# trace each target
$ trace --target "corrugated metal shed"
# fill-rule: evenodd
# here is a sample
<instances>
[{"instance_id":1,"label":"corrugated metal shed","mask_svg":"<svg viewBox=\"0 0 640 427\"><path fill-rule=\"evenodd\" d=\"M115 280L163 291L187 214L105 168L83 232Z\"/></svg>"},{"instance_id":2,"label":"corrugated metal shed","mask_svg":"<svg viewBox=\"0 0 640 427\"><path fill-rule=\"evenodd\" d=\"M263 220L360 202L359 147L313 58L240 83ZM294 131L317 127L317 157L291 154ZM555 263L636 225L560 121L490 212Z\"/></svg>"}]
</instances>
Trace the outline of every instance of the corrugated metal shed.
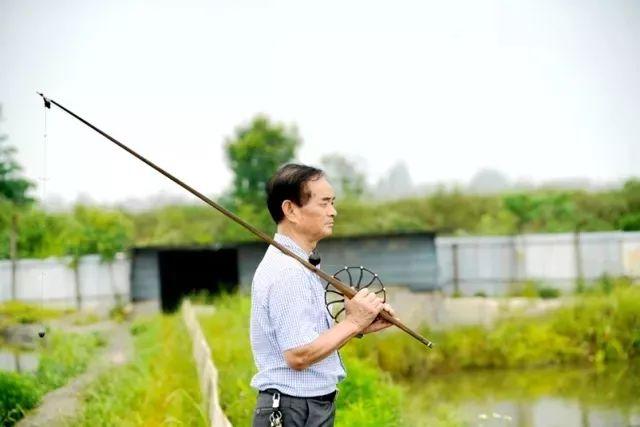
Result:
<instances>
[{"instance_id":1,"label":"corrugated metal shed","mask_svg":"<svg viewBox=\"0 0 640 427\"><path fill-rule=\"evenodd\" d=\"M158 251L135 249L133 251L131 271L131 297L133 301L158 300L160 297L160 281L158 263Z\"/></svg>"},{"instance_id":2,"label":"corrugated metal shed","mask_svg":"<svg viewBox=\"0 0 640 427\"><path fill-rule=\"evenodd\" d=\"M428 232L414 232L416 233L384 234L328 238L319 242L318 249L322 258L321 269L330 274L334 273L345 266L365 266L379 275L385 286L404 285L416 291L428 291L438 287L438 265L435 247L435 234ZM263 243L246 243L237 245L240 288L249 291L253 275L268 246Z\"/></svg>"},{"instance_id":3,"label":"corrugated metal shed","mask_svg":"<svg viewBox=\"0 0 640 427\"><path fill-rule=\"evenodd\" d=\"M192 247L153 247L135 248L133 251L131 273L131 293L133 301L141 301L158 300L164 310L171 311L177 307L181 298L185 295L202 291L214 293L236 289L238 281L237 252L234 247L206 246Z\"/></svg>"}]
</instances>

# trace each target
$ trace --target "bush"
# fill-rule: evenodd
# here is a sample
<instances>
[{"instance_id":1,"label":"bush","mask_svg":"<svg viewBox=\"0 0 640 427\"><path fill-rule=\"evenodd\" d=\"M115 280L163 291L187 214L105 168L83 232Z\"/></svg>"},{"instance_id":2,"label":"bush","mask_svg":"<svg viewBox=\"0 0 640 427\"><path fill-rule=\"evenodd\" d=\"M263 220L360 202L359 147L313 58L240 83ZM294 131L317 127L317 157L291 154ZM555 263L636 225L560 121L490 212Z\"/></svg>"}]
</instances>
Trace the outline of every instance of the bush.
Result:
<instances>
[{"instance_id":1,"label":"bush","mask_svg":"<svg viewBox=\"0 0 640 427\"><path fill-rule=\"evenodd\" d=\"M561 294L560 290L552 287L548 287L544 286L538 289L538 296L543 299L547 299L558 298Z\"/></svg>"},{"instance_id":2,"label":"bush","mask_svg":"<svg viewBox=\"0 0 640 427\"><path fill-rule=\"evenodd\" d=\"M3 393L0 393L0 425L7 426L13 425L17 421L23 417L25 411L35 406L40 398L41 393L38 386L33 377L10 372L0 372L0 389Z\"/></svg>"},{"instance_id":3,"label":"bush","mask_svg":"<svg viewBox=\"0 0 640 427\"><path fill-rule=\"evenodd\" d=\"M556 298L560 296L560 290L554 288L536 280L529 280L519 283L512 283L510 286L511 291L507 295L514 297L539 298L547 299L552 298Z\"/></svg>"},{"instance_id":4,"label":"bush","mask_svg":"<svg viewBox=\"0 0 640 427\"><path fill-rule=\"evenodd\" d=\"M0 304L0 329L16 323L23 324L33 324L48 319L59 317L74 310L62 310L47 308L33 304L29 304L19 301L8 301Z\"/></svg>"},{"instance_id":5,"label":"bush","mask_svg":"<svg viewBox=\"0 0 640 427\"><path fill-rule=\"evenodd\" d=\"M435 344L433 350L425 351L423 347L405 334L394 330L370 336L353 344L358 355L373 357L381 368L393 374L395 378L424 378L435 373L453 372L465 369L506 368L528 368L559 365L582 365L601 366L637 358L640 354L640 287L624 285L624 281L615 286L609 295L601 293L587 294L577 298L573 304L535 318L510 319L500 322L489 330L479 326L461 327L436 333L423 326L419 331L422 335L430 338Z\"/></svg>"},{"instance_id":6,"label":"bush","mask_svg":"<svg viewBox=\"0 0 640 427\"><path fill-rule=\"evenodd\" d=\"M390 374L381 372L375 365L375 361L357 358L347 345L341 353L344 360L347 376L339 386L340 391L337 404L336 426L394 426L399 425L401 416L402 400L401 388L393 384Z\"/></svg>"}]
</instances>

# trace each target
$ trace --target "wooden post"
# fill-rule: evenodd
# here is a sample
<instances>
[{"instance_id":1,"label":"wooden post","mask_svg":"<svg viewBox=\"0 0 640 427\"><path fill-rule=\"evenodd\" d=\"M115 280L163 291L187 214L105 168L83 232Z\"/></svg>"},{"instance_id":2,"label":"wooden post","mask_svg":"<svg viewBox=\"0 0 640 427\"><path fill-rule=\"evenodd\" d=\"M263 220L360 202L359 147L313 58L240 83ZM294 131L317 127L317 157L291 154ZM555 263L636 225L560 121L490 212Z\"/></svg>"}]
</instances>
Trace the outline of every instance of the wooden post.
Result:
<instances>
[{"instance_id":1,"label":"wooden post","mask_svg":"<svg viewBox=\"0 0 640 427\"><path fill-rule=\"evenodd\" d=\"M459 272L458 249L458 244L453 242L452 247L452 265L453 271L452 277L454 289L454 296L460 296L459 279Z\"/></svg>"},{"instance_id":2,"label":"wooden post","mask_svg":"<svg viewBox=\"0 0 640 427\"><path fill-rule=\"evenodd\" d=\"M80 280L79 270L79 266L80 260L78 259L76 264L75 264L73 268L75 285L76 307L77 311L82 309L82 298Z\"/></svg>"},{"instance_id":3,"label":"wooden post","mask_svg":"<svg viewBox=\"0 0 640 427\"><path fill-rule=\"evenodd\" d=\"M575 259L576 279L576 291L580 292L583 290L584 282L583 262L582 258L581 245L581 240L580 231L576 230L574 233L574 239L573 239Z\"/></svg>"},{"instance_id":4,"label":"wooden post","mask_svg":"<svg viewBox=\"0 0 640 427\"><path fill-rule=\"evenodd\" d=\"M12 214L11 220L10 241L10 249L11 271L11 298L16 301L17 297L17 254L17 237L18 215L15 209Z\"/></svg>"}]
</instances>

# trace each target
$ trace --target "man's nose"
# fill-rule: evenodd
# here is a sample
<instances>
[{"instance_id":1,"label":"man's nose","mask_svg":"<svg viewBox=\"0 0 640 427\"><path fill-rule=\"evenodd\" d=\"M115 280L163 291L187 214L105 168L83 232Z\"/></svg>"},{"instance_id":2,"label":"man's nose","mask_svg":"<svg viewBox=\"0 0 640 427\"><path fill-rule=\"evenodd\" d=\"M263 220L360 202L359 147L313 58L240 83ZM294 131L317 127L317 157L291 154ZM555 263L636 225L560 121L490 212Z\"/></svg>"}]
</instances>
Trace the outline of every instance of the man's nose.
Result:
<instances>
[{"instance_id":1,"label":"man's nose","mask_svg":"<svg viewBox=\"0 0 640 427\"><path fill-rule=\"evenodd\" d=\"M330 216L334 217L337 216L337 211L334 205L331 205L330 214Z\"/></svg>"}]
</instances>

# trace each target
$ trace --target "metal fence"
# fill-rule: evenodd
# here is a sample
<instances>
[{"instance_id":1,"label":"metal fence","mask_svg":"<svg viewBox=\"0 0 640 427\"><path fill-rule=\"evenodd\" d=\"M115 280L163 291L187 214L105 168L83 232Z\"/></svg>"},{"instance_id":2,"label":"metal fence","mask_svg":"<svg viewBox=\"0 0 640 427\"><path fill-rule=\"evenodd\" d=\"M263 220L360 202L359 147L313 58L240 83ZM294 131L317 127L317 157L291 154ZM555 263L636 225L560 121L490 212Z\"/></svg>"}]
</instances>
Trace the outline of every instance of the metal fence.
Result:
<instances>
[{"instance_id":1,"label":"metal fence","mask_svg":"<svg viewBox=\"0 0 640 427\"><path fill-rule=\"evenodd\" d=\"M593 232L586 233L528 234L519 236L473 237L437 237L436 242L440 288L446 293L456 292L467 296L481 292L488 295L501 295L507 293L525 281L537 281L565 292L573 291L579 280L593 281L607 274L613 276L624 275L640 279L640 232Z\"/></svg>"}]
</instances>

